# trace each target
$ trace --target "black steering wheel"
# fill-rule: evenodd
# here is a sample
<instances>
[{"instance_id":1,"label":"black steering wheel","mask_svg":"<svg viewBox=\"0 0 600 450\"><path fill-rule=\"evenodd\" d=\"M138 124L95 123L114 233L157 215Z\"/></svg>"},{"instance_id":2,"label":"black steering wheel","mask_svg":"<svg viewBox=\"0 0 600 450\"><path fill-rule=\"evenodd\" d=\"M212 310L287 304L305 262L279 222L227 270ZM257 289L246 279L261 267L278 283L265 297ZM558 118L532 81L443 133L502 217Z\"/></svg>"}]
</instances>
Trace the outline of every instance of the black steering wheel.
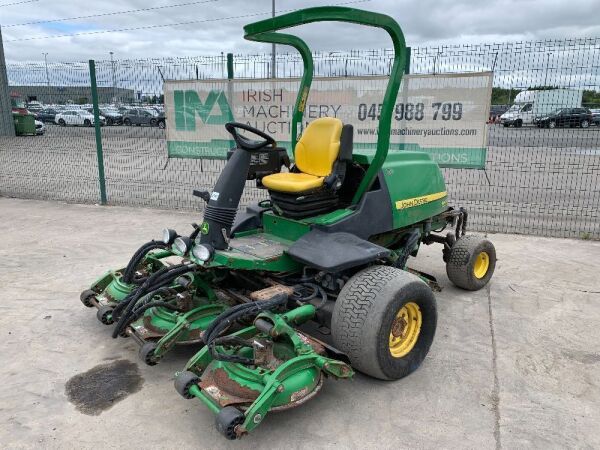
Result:
<instances>
[{"instance_id":1,"label":"black steering wheel","mask_svg":"<svg viewBox=\"0 0 600 450\"><path fill-rule=\"evenodd\" d=\"M267 146L276 147L276 141L269 135L255 128L245 124L236 122L230 122L225 125L226 130L231 134L238 147L247 151L254 151L262 149ZM238 133L238 129L244 130L252 133L264 139L262 140L252 140Z\"/></svg>"}]
</instances>

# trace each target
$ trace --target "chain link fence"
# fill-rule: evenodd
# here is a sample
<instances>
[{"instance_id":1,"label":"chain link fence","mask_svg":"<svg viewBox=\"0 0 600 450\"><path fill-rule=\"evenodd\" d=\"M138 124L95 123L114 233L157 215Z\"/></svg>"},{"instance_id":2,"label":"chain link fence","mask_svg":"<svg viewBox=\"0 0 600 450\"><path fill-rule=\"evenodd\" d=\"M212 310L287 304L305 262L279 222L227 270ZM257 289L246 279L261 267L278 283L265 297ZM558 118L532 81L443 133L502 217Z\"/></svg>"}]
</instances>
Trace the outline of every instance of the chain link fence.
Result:
<instances>
[{"instance_id":1,"label":"chain link fence","mask_svg":"<svg viewBox=\"0 0 600 450\"><path fill-rule=\"evenodd\" d=\"M592 122L586 127L539 128L530 126L508 127L495 123L489 125L486 170L443 169L451 203L470 209L471 228L482 231L532 234L563 237L600 238L600 125ZM100 110L107 123L101 128L108 204L202 211L201 201L191 195L193 189L210 190L225 163L219 160L167 158L166 135L161 123L163 80L185 80L227 78L227 59L225 54L217 56L95 62ZM28 101L45 122L45 135L0 139L0 196L62 200L71 202L98 203L100 196L94 127L84 118L92 106L89 63L33 63L29 64L8 64L9 91L14 98ZM582 107L600 110L600 39L571 39L532 42L411 48L410 72L431 74L493 71L492 116L497 117L513 103L517 94L526 89L545 87L574 89L582 92ZM343 77L389 74L393 57L392 50L384 50L314 53L316 77ZM234 78L268 78L271 74L271 54L233 55ZM276 59L276 75L281 78L301 76L302 64L299 55L280 53ZM241 205L266 198L267 193L248 183Z\"/></svg>"}]
</instances>

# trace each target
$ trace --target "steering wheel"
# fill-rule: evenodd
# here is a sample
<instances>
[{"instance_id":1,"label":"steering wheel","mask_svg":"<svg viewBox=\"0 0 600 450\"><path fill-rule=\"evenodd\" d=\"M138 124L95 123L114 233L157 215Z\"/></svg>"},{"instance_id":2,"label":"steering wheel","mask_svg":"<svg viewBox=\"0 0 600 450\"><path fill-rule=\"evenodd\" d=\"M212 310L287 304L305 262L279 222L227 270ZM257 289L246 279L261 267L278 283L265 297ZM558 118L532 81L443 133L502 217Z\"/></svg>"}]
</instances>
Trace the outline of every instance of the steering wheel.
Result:
<instances>
[{"instance_id":1,"label":"steering wheel","mask_svg":"<svg viewBox=\"0 0 600 450\"><path fill-rule=\"evenodd\" d=\"M254 151L262 149L267 146L276 147L276 141L269 135L255 128L245 124L236 122L230 122L225 125L226 130L231 134L238 147L247 151ZM244 130L252 133L264 139L262 140L252 140L238 133L238 129Z\"/></svg>"}]
</instances>

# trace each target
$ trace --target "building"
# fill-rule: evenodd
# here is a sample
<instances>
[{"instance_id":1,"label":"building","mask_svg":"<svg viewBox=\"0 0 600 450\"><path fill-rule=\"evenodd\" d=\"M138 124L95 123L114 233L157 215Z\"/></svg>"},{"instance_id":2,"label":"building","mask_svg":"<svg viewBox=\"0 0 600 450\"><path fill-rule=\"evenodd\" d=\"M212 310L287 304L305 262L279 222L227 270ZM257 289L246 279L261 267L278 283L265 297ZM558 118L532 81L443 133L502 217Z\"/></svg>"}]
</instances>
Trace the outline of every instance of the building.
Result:
<instances>
[{"instance_id":1,"label":"building","mask_svg":"<svg viewBox=\"0 0 600 450\"><path fill-rule=\"evenodd\" d=\"M66 104L71 103L84 104L88 104L92 103L92 98L91 87L87 86L54 86L38 85L36 86L9 86L9 91L11 96L19 97L26 101L37 101L46 104ZM133 102L136 98L135 90L115 87L97 87L99 103L128 102Z\"/></svg>"}]
</instances>

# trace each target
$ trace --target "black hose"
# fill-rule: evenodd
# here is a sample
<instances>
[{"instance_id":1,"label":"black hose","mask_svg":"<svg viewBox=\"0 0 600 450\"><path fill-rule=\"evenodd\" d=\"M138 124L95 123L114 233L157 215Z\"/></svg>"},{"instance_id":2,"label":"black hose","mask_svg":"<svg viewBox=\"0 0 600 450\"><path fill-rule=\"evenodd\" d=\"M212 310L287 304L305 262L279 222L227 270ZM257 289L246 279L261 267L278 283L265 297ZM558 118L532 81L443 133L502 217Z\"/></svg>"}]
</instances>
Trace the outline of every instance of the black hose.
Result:
<instances>
[{"instance_id":1,"label":"black hose","mask_svg":"<svg viewBox=\"0 0 600 450\"><path fill-rule=\"evenodd\" d=\"M253 343L237 336L224 336L215 338L212 342L212 346L210 347L212 358L227 362L239 363L245 365L255 365L255 359L238 355L221 353L215 351L215 346L219 345L222 346L237 346L252 347Z\"/></svg>"},{"instance_id":2,"label":"black hose","mask_svg":"<svg viewBox=\"0 0 600 450\"><path fill-rule=\"evenodd\" d=\"M128 322L132 312L139 299L149 292L153 291L170 283L179 276L192 270L195 266L193 265L182 264L170 267L163 267L149 277L140 287L129 295L132 295L118 305L113 312L118 309L117 314L119 318L118 322L113 331L112 336L114 338L118 337L122 330ZM123 314L118 314L125 308ZM125 307L123 303L127 302Z\"/></svg>"},{"instance_id":3,"label":"black hose","mask_svg":"<svg viewBox=\"0 0 600 450\"><path fill-rule=\"evenodd\" d=\"M135 270L141 261L144 256L150 251L154 249L160 248L164 248L167 246L161 241L157 241L153 240L141 246L134 254L130 260L123 274L122 280L126 283L130 284L134 281L133 279L135 272Z\"/></svg>"},{"instance_id":4,"label":"black hose","mask_svg":"<svg viewBox=\"0 0 600 450\"><path fill-rule=\"evenodd\" d=\"M294 286L294 293L289 297L293 300L296 300L297 304L301 305L305 303L308 303L319 296L322 298L318 305L314 305L316 310L320 310L327 302L328 298L326 291L320 286L314 283L303 283L298 285ZM301 295L300 289L306 287L312 289L312 293L306 296Z\"/></svg>"},{"instance_id":5,"label":"black hose","mask_svg":"<svg viewBox=\"0 0 600 450\"><path fill-rule=\"evenodd\" d=\"M255 316L264 311L273 309L287 302L288 298L286 294L280 294L270 300L237 305L221 313L209 326L205 331L203 335L203 339L214 359L226 361L234 359L241 364L254 365L254 360L236 355L230 355L218 352L216 349L217 342L226 343L226 341L218 336L229 327L236 320L246 316Z\"/></svg>"}]
</instances>

